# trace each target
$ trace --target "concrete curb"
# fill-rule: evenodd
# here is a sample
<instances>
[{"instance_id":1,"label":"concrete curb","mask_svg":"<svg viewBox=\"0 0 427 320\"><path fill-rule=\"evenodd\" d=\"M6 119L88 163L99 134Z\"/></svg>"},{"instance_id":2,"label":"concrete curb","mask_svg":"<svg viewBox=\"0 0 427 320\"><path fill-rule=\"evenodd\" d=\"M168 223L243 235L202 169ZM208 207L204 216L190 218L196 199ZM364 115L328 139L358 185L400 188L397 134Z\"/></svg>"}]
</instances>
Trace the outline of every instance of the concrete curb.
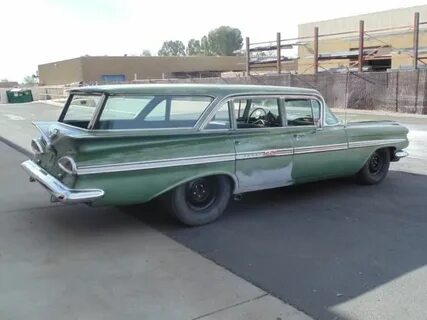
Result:
<instances>
[{"instance_id":1,"label":"concrete curb","mask_svg":"<svg viewBox=\"0 0 427 320\"><path fill-rule=\"evenodd\" d=\"M19 152L30 158L33 158L34 154L28 150L9 140L1 136L0 137L0 142L2 142L7 145Z\"/></svg>"},{"instance_id":2,"label":"concrete curb","mask_svg":"<svg viewBox=\"0 0 427 320\"><path fill-rule=\"evenodd\" d=\"M348 109L342 108L331 108L332 111L338 113L344 113L346 112L350 114L364 114L369 115L388 116L406 118L426 119L427 121L427 115L421 114L402 113L382 110L368 110L358 109L346 108Z\"/></svg>"}]
</instances>

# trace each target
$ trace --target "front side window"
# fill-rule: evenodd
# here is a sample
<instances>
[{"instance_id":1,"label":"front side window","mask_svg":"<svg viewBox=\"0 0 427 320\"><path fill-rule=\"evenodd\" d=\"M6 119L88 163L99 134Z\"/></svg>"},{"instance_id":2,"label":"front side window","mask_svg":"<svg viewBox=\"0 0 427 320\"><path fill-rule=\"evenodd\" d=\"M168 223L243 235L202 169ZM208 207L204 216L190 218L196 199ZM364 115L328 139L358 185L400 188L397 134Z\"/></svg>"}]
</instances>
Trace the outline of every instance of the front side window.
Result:
<instances>
[{"instance_id":1,"label":"front side window","mask_svg":"<svg viewBox=\"0 0 427 320\"><path fill-rule=\"evenodd\" d=\"M173 128L192 128L205 110L212 101L212 97L196 96L174 96L154 95L152 96L114 96L108 97L96 127L98 129L128 129Z\"/></svg>"},{"instance_id":2,"label":"front side window","mask_svg":"<svg viewBox=\"0 0 427 320\"><path fill-rule=\"evenodd\" d=\"M101 95L73 95L69 105L62 121L65 123L75 126L83 128L87 128L89 123L90 122L101 99Z\"/></svg>"},{"instance_id":3,"label":"front side window","mask_svg":"<svg viewBox=\"0 0 427 320\"><path fill-rule=\"evenodd\" d=\"M282 126L280 111L279 99L275 98L251 98L253 99L234 100L233 104L237 127L238 129L249 128L257 128L278 127ZM244 106L244 110L242 112L242 106Z\"/></svg>"},{"instance_id":4,"label":"front side window","mask_svg":"<svg viewBox=\"0 0 427 320\"><path fill-rule=\"evenodd\" d=\"M230 118L229 105L228 103L224 103L217 111L214 116L211 120L206 126L206 129L214 130L225 129L230 129L231 127L231 122Z\"/></svg>"}]
</instances>

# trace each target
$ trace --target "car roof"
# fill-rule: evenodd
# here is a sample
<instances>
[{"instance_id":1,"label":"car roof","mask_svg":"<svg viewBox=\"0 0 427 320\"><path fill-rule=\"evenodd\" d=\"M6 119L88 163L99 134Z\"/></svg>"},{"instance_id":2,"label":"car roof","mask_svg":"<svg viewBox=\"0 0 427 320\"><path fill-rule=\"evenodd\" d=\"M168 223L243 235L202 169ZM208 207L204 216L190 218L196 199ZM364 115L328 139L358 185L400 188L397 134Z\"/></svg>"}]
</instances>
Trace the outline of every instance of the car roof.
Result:
<instances>
[{"instance_id":1,"label":"car roof","mask_svg":"<svg viewBox=\"0 0 427 320\"><path fill-rule=\"evenodd\" d=\"M197 95L220 96L225 96L237 94L260 94L264 93L269 94L318 94L320 93L316 90L304 88L277 86L255 85L216 84L124 84L120 85L107 85L83 87L71 90L71 93L77 93L81 92L88 93L126 94L142 94L153 95L160 94Z\"/></svg>"}]
</instances>

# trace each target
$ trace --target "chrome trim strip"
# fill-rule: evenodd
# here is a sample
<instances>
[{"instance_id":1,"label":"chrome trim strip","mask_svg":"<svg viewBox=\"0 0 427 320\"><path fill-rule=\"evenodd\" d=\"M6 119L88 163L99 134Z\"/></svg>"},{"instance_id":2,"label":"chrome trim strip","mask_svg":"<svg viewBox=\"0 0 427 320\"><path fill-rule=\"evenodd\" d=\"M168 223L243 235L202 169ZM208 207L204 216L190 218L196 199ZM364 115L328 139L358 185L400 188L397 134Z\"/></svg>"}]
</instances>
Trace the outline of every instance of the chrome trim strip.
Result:
<instances>
[{"instance_id":1,"label":"chrome trim strip","mask_svg":"<svg viewBox=\"0 0 427 320\"><path fill-rule=\"evenodd\" d=\"M294 149L294 154L299 154L316 153L321 152L334 151L347 150L348 148L348 144L346 143L340 143L342 144L338 144L322 145L316 146L298 147Z\"/></svg>"},{"instance_id":2,"label":"chrome trim strip","mask_svg":"<svg viewBox=\"0 0 427 320\"><path fill-rule=\"evenodd\" d=\"M268 150L256 151L241 152L236 154L236 160L241 160L250 159L261 158L272 157L283 156L292 155L293 153L293 148L285 148L283 149L272 149Z\"/></svg>"},{"instance_id":3,"label":"chrome trim strip","mask_svg":"<svg viewBox=\"0 0 427 320\"><path fill-rule=\"evenodd\" d=\"M69 203L90 202L104 196L105 192L100 189L71 189L66 186L32 161L28 160L21 164L22 168L29 174L31 178L37 181L48 190L49 193L57 200L65 203Z\"/></svg>"},{"instance_id":4,"label":"chrome trim strip","mask_svg":"<svg viewBox=\"0 0 427 320\"><path fill-rule=\"evenodd\" d=\"M105 93L104 92L101 96L100 101L99 101L93 114L92 113L92 117L89 122L87 128L89 130L93 130L95 127L96 123L97 123L102 112L104 108L106 102L108 98L108 95Z\"/></svg>"},{"instance_id":5,"label":"chrome trim strip","mask_svg":"<svg viewBox=\"0 0 427 320\"><path fill-rule=\"evenodd\" d=\"M234 153L230 153L228 154L221 154L202 156L189 157L170 159L153 160L145 161L110 164L77 167L77 175L84 175L102 173L106 173L130 171L153 169L180 166L194 165L218 162L234 161L236 158Z\"/></svg>"},{"instance_id":6,"label":"chrome trim strip","mask_svg":"<svg viewBox=\"0 0 427 320\"><path fill-rule=\"evenodd\" d=\"M314 153L346 150L350 148L357 148L371 146L375 146L391 144L406 141L405 139L390 139L386 140L376 140L353 142L349 144L345 143L299 147L293 148L271 149L232 153L188 157L154 160L97 165L83 166L77 166L77 175L85 175L103 173L107 173L131 171L152 169L203 164L219 162L225 162L230 161L272 157L296 155Z\"/></svg>"},{"instance_id":7,"label":"chrome trim strip","mask_svg":"<svg viewBox=\"0 0 427 320\"><path fill-rule=\"evenodd\" d=\"M361 141L349 142L349 148L357 148L373 146L382 145L392 144L401 142L405 142L407 140L402 138L400 139L387 139L371 140Z\"/></svg>"}]
</instances>

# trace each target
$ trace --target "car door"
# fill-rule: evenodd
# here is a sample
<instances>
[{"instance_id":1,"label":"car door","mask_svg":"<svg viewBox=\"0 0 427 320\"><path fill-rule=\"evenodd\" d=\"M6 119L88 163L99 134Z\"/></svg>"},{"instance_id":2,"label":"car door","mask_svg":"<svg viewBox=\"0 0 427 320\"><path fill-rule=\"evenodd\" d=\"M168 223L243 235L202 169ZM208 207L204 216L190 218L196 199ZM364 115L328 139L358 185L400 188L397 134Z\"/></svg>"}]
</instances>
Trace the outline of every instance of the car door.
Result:
<instances>
[{"instance_id":1,"label":"car door","mask_svg":"<svg viewBox=\"0 0 427 320\"><path fill-rule=\"evenodd\" d=\"M349 161L347 161L348 153L348 148L347 137L344 126L338 123L335 125L324 125L321 114L322 103L319 99L311 97L289 97L285 98L284 104L287 123L287 129L292 136L294 149L293 168L292 176L297 182L301 182L345 175L350 169Z\"/></svg>"},{"instance_id":2,"label":"car door","mask_svg":"<svg viewBox=\"0 0 427 320\"><path fill-rule=\"evenodd\" d=\"M234 140L236 155L236 174L239 184L240 192L271 188L288 185L293 183L292 174L292 161L293 155L292 136L287 135L283 125L284 121L282 109L282 102L280 98L275 96L269 96L255 97L243 97L237 98L230 102L234 117Z\"/></svg>"}]
</instances>

